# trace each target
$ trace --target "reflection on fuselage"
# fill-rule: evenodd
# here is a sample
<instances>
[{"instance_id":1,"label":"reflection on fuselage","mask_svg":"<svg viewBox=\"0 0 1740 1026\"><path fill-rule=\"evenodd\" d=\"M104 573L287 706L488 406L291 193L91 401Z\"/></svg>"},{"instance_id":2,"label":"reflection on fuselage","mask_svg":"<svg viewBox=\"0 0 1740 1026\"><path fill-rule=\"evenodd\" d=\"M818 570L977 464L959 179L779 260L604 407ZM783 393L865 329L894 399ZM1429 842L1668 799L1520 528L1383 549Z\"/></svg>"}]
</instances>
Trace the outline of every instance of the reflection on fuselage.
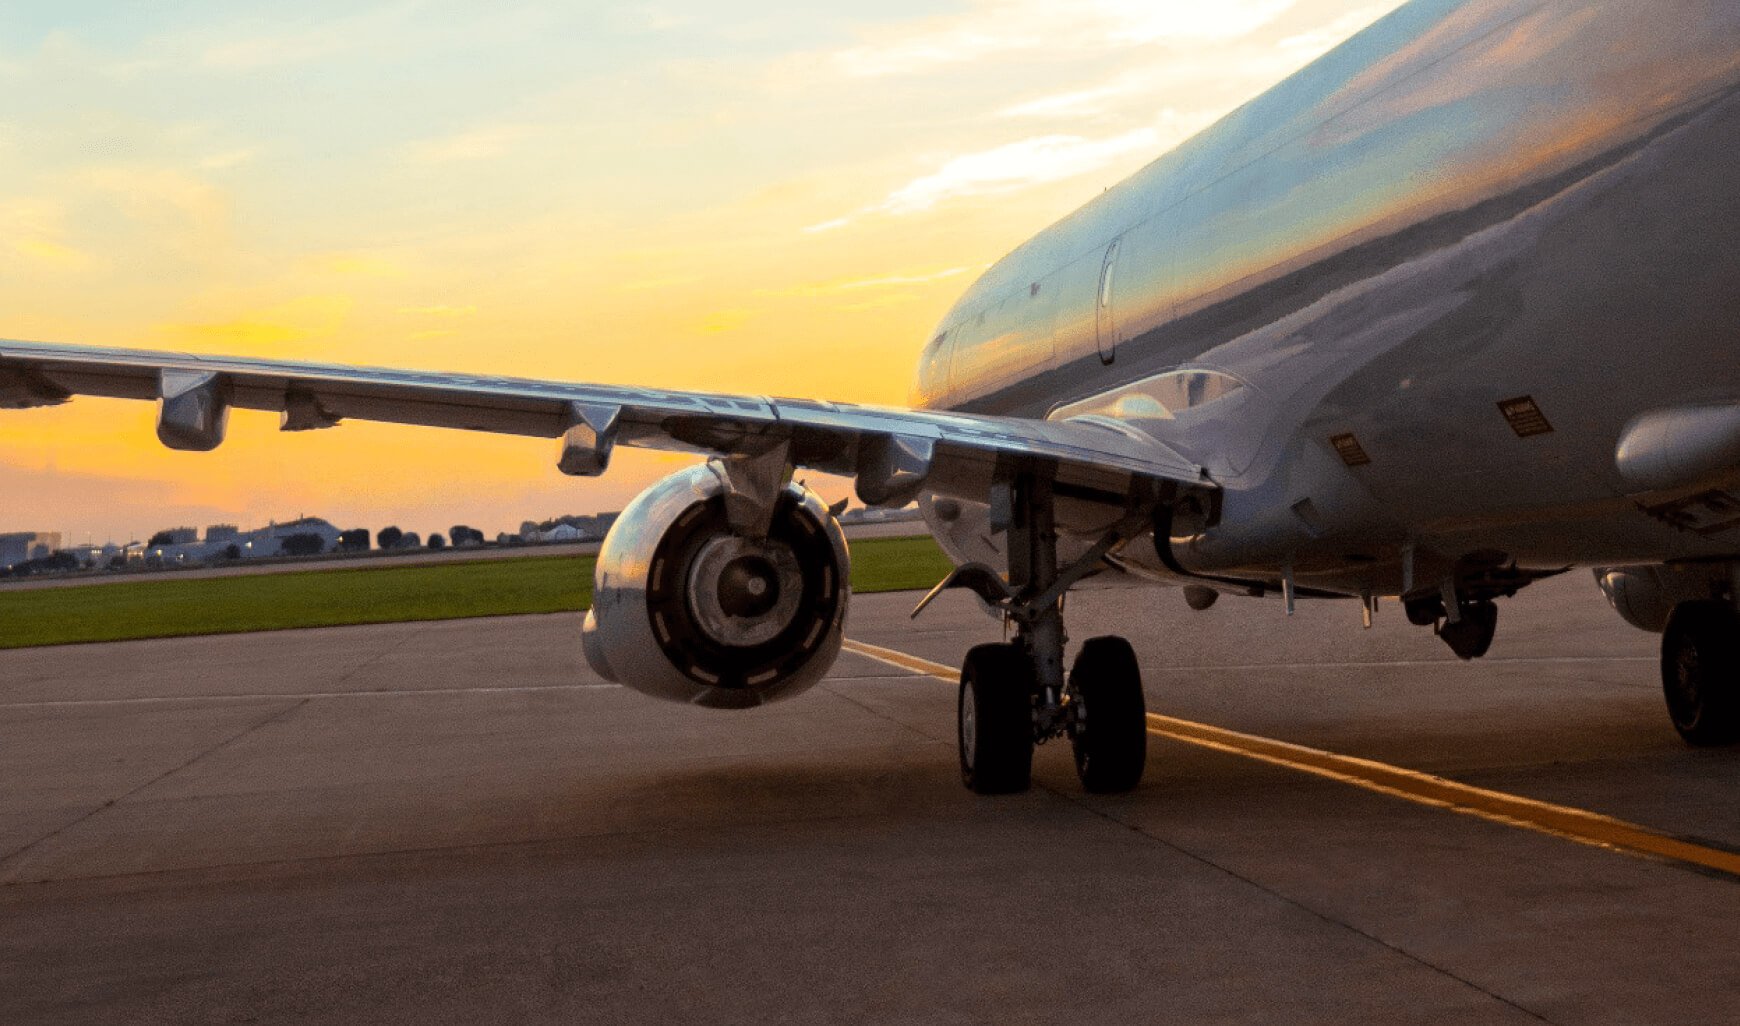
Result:
<instances>
[{"instance_id":1,"label":"reflection on fuselage","mask_svg":"<svg viewBox=\"0 0 1740 1026\"><path fill-rule=\"evenodd\" d=\"M1732 84L1740 67L1740 11L1725 2L1553 4L1534 0L1416 1L1028 242L993 267L955 306L921 369L916 391L922 404L1034 417L1072 392L1102 391L1166 364L1185 364L1274 307L1264 288L1287 279L1295 312L1375 267L1339 268L1336 257L1492 199L1529 198L1524 191L1615 147L1634 142L1676 111ZM1119 244L1110 287L1117 359L1103 366L1094 330L1104 257ZM1423 252L1442 240L1428 236L1412 248Z\"/></svg>"},{"instance_id":2,"label":"reflection on fuselage","mask_svg":"<svg viewBox=\"0 0 1740 1026\"><path fill-rule=\"evenodd\" d=\"M964 295L924 354L915 391L918 404L1027 418L1058 414L1175 421L1178 407L1138 386L1176 369L1223 374L1249 388L1166 430L1165 439L1218 474L1246 527L1191 541L1179 558L1215 567L1270 565L1284 558L1331 573L1382 564L1412 535L1444 536L1447 549L1490 543L1513 556L1570 563L1706 551L1645 518L1602 529L1567 528L1632 506L1612 470L1613 443L1631 417L1689 397L1740 401L1740 364L1731 338L1740 321L1740 191L1715 185L1733 179L1740 142L1740 6L1726 0L1562 4L1532 0L1416 0L1002 259ZM1533 395L1560 430L1526 449L1493 411L1498 401ZM1389 550L1349 552L1338 535L1391 533ZM1343 466L1330 440L1353 434L1370 466ZM1310 524L1281 512L1311 498Z\"/></svg>"}]
</instances>

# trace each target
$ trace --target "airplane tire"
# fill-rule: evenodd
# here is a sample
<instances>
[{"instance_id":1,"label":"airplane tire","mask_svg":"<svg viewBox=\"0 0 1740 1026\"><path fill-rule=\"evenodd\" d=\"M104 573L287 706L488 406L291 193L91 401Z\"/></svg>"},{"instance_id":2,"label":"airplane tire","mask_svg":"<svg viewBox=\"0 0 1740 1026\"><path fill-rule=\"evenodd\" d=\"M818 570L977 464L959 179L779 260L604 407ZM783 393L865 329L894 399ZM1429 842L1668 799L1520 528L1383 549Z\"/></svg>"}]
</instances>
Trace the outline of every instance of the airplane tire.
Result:
<instances>
[{"instance_id":1,"label":"airplane tire","mask_svg":"<svg viewBox=\"0 0 1740 1026\"><path fill-rule=\"evenodd\" d=\"M1033 745L1033 674L1025 654L1014 644L981 645L970 650L963 664L958 705L958 737L962 780L969 790L982 796L1023 792L1030 786Z\"/></svg>"},{"instance_id":2,"label":"airplane tire","mask_svg":"<svg viewBox=\"0 0 1740 1026\"><path fill-rule=\"evenodd\" d=\"M1460 610L1460 619L1455 623L1446 622L1439 627L1439 636L1452 650L1457 657L1465 661L1479 659L1487 654L1495 637L1498 615L1497 604L1489 600L1462 604Z\"/></svg>"},{"instance_id":3,"label":"airplane tire","mask_svg":"<svg viewBox=\"0 0 1740 1026\"><path fill-rule=\"evenodd\" d=\"M1673 725L1685 741L1696 746L1728 745L1740 739L1740 615L1730 603L1719 601L1698 601L1679 604L1672 612L1664 634L1661 666L1665 696Z\"/></svg>"},{"instance_id":4,"label":"airplane tire","mask_svg":"<svg viewBox=\"0 0 1740 1026\"><path fill-rule=\"evenodd\" d=\"M1137 658L1128 640L1112 636L1088 639L1076 659L1069 679L1076 716L1071 734L1077 772L1085 791L1098 794L1121 793L1137 788L1145 771L1147 748L1147 727L1145 701Z\"/></svg>"}]
</instances>

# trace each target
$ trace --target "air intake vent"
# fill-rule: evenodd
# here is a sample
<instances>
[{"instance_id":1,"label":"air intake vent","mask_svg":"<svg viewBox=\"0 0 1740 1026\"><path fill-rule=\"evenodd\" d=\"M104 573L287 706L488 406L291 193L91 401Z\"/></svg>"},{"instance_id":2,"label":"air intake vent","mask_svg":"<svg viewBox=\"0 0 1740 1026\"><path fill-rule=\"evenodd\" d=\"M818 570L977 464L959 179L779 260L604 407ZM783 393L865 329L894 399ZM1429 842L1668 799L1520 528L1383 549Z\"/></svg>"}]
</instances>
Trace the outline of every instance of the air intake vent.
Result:
<instances>
[{"instance_id":1,"label":"air intake vent","mask_svg":"<svg viewBox=\"0 0 1740 1026\"><path fill-rule=\"evenodd\" d=\"M1518 437L1525 438L1552 433L1554 429L1530 395L1498 402L1499 409Z\"/></svg>"},{"instance_id":2,"label":"air intake vent","mask_svg":"<svg viewBox=\"0 0 1740 1026\"><path fill-rule=\"evenodd\" d=\"M1351 468L1369 465L1373 461L1352 433L1335 436L1329 441L1346 466Z\"/></svg>"}]
</instances>

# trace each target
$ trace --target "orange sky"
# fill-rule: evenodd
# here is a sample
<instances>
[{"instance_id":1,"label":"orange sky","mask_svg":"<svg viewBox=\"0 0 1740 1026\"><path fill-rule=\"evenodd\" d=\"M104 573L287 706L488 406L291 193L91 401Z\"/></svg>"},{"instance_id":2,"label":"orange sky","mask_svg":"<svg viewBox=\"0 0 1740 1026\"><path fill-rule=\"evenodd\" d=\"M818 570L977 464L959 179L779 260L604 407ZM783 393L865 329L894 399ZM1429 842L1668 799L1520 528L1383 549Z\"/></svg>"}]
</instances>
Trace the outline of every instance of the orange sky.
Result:
<instances>
[{"instance_id":1,"label":"orange sky","mask_svg":"<svg viewBox=\"0 0 1740 1026\"><path fill-rule=\"evenodd\" d=\"M589 4L586 11L408 1L366 7L345 3L136 5L12 4L0 18L0 336L902 404L917 351L955 296L994 258L1397 4L1298 0L1091 0L1070 6L1026 0L863 3L824 13L787 1ZM214 454L169 453L155 442L150 405L83 399L56 409L0 414L0 528L129 540L165 526L323 515L341 526L515 530L522 519L613 508L683 459L626 451L598 482L560 477L553 442L363 424L282 436L272 415L235 413L226 445Z\"/></svg>"}]
</instances>

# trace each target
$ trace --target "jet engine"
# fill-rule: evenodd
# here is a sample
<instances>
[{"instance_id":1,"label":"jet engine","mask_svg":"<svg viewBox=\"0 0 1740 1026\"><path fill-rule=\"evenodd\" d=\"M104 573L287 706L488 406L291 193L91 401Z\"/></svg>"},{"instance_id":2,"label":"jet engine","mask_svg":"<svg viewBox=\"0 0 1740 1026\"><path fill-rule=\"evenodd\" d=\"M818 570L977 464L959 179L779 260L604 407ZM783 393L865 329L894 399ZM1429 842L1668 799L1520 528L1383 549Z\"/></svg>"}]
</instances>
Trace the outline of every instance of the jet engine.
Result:
<instances>
[{"instance_id":1,"label":"jet engine","mask_svg":"<svg viewBox=\"0 0 1740 1026\"><path fill-rule=\"evenodd\" d=\"M849 597L849 553L840 525L820 498L800 484L787 484L779 491L764 538L736 529L726 507L736 499L723 466L711 462L683 470L654 484L628 505L607 535L596 563L592 607L584 621L584 652L589 665L602 676L653 697L717 708L743 708L791 697L819 682L838 656Z\"/></svg>"},{"instance_id":2,"label":"jet engine","mask_svg":"<svg viewBox=\"0 0 1740 1026\"><path fill-rule=\"evenodd\" d=\"M1639 566L1596 569L1595 577L1610 604L1627 622L1640 629L1662 634L1675 607L1681 603L1720 597L1729 581L1722 566L1695 564L1687 566Z\"/></svg>"}]
</instances>

